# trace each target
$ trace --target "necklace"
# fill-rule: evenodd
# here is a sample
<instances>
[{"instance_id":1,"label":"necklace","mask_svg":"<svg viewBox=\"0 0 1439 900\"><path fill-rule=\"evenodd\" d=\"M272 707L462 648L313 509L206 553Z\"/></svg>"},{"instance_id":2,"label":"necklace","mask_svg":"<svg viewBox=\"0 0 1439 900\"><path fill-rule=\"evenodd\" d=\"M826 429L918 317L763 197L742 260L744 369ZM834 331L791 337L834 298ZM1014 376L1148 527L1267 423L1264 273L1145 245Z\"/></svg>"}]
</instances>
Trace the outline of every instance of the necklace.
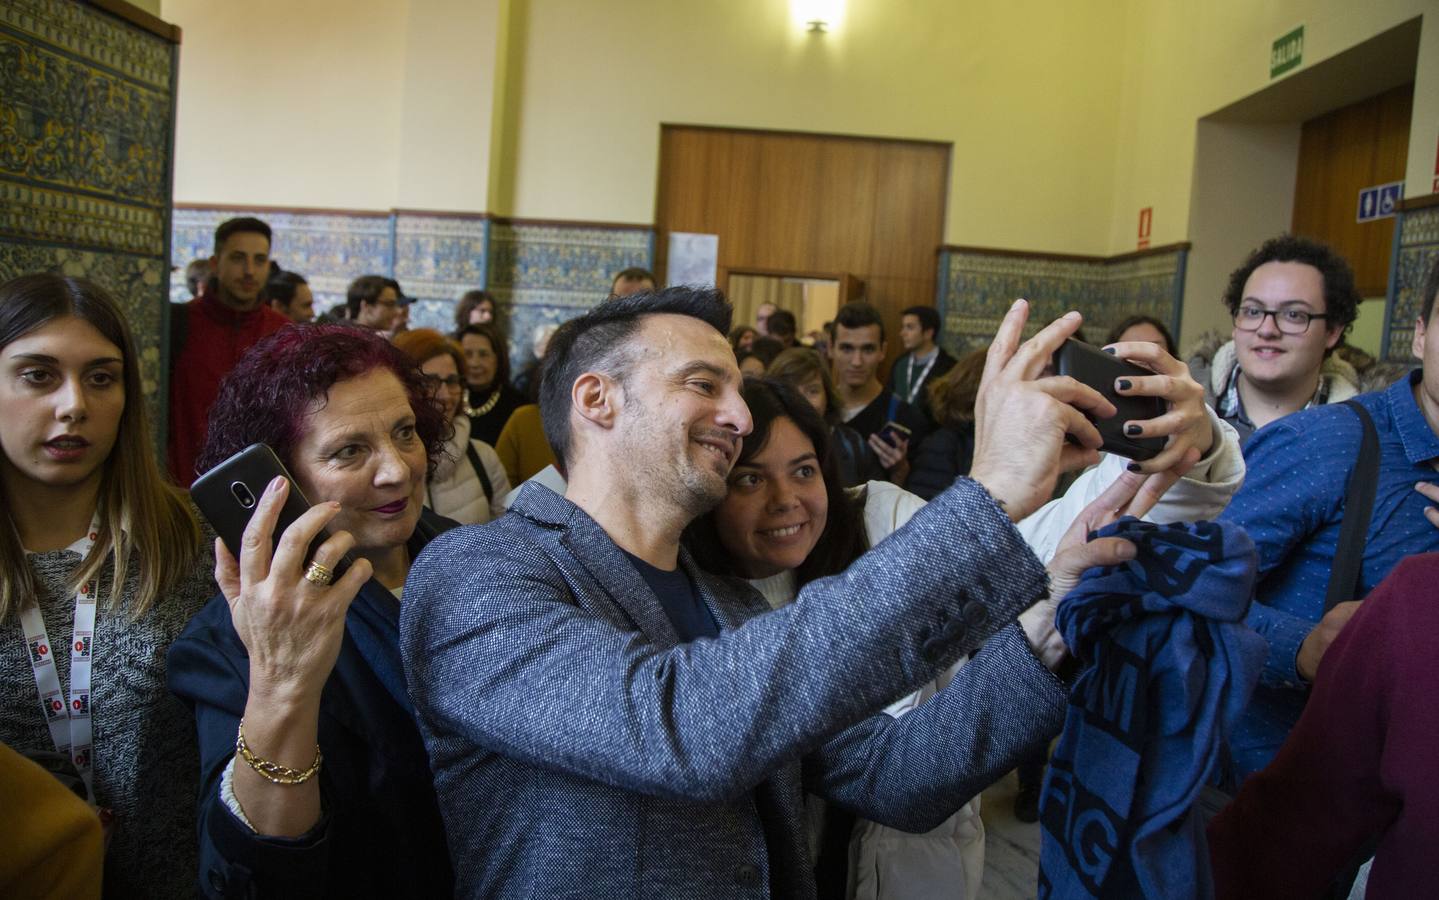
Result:
<instances>
[{"instance_id":1,"label":"necklace","mask_svg":"<svg viewBox=\"0 0 1439 900\"><path fill-rule=\"evenodd\" d=\"M485 402L479 407L473 407L468 403L468 395L464 407L464 412L467 416L474 417L484 416L490 412L497 404L501 395L501 390L497 387Z\"/></svg>"}]
</instances>

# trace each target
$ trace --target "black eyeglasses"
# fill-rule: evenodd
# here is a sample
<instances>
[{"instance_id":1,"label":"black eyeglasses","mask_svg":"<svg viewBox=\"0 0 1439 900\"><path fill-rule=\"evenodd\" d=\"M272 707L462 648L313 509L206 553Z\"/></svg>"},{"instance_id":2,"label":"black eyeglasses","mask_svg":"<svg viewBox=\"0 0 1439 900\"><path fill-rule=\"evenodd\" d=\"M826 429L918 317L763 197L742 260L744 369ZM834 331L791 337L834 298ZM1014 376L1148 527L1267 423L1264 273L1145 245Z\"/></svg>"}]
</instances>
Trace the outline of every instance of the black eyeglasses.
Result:
<instances>
[{"instance_id":1,"label":"black eyeglasses","mask_svg":"<svg viewBox=\"0 0 1439 900\"><path fill-rule=\"evenodd\" d=\"M1245 331L1258 331L1266 317L1273 316L1278 330L1282 333L1296 335L1306 333L1313 319L1328 319L1327 314L1314 314L1302 309L1292 308L1275 310L1256 305L1245 304L1240 306L1233 319L1236 328Z\"/></svg>"},{"instance_id":2,"label":"black eyeglasses","mask_svg":"<svg viewBox=\"0 0 1439 900\"><path fill-rule=\"evenodd\" d=\"M461 378L457 375L452 375L444 377L433 375L424 375L424 381L432 390L441 386L452 388L461 386Z\"/></svg>"}]
</instances>

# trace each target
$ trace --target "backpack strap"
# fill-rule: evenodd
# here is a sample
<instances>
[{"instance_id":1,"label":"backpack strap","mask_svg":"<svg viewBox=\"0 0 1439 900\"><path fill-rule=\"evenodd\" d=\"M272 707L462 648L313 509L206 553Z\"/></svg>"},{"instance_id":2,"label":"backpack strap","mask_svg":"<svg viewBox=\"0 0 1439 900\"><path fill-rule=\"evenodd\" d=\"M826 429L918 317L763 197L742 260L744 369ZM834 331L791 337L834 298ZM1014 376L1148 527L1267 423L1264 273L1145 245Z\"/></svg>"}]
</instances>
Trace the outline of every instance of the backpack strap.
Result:
<instances>
[{"instance_id":1,"label":"backpack strap","mask_svg":"<svg viewBox=\"0 0 1439 900\"><path fill-rule=\"evenodd\" d=\"M1363 430L1356 463L1350 475L1346 490L1344 511L1325 602L1325 613L1340 603L1356 599L1360 593L1363 556L1376 493L1379 470L1379 449L1377 431L1370 415L1362 404L1352 399L1343 402L1358 416Z\"/></svg>"},{"instance_id":2,"label":"backpack strap","mask_svg":"<svg viewBox=\"0 0 1439 900\"><path fill-rule=\"evenodd\" d=\"M466 454L481 483L487 503L493 502L493 487L487 472L480 459L472 441L466 441Z\"/></svg>"}]
</instances>

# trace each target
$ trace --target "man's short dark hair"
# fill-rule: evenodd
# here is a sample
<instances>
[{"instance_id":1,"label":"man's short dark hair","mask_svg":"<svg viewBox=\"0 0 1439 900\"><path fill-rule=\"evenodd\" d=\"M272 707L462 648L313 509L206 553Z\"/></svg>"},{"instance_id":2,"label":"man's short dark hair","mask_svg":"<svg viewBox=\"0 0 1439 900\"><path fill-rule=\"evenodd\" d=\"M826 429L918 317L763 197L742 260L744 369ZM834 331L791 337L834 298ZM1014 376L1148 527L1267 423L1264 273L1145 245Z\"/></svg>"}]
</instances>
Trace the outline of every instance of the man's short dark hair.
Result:
<instances>
[{"instance_id":1,"label":"man's short dark hair","mask_svg":"<svg viewBox=\"0 0 1439 900\"><path fill-rule=\"evenodd\" d=\"M936 309L932 306L916 305L902 310L901 319L905 316L912 315L918 318L922 332L927 331L932 331L937 339L941 326L941 319Z\"/></svg>"},{"instance_id":2,"label":"man's short dark hair","mask_svg":"<svg viewBox=\"0 0 1439 900\"><path fill-rule=\"evenodd\" d=\"M835 320L835 326L850 329L856 329L873 325L879 327L879 334L881 345L885 339L885 330L883 321L879 312L876 308L864 301L853 301L842 306L837 313Z\"/></svg>"},{"instance_id":3,"label":"man's short dark hair","mask_svg":"<svg viewBox=\"0 0 1439 900\"><path fill-rule=\"evenodd\" d=\"M770 336L777 338L782 338L786 336L793 337L797 331L797 321L793 313L782 309L778 309L769 316L767 323L767 329Z\"/></svg>"},{"instance_id":4,"label":"man's short dark hair","mask_svg":"<svg viewBox=\"0 0 1439 900\"><path fill-rule=\"evenodd\" d=\"M551 338L543 363L539 400L544 430L562 473L567 471L567 454L571 445L570 423L571 391L576 380L585 372L601 370L622 384L628 376L635 356L629 340L641 326L645 317L658 314L687 315L709 324L722 336L728 334L732 321L733 308L720 291L709 288L675 286L660 291L639 293L600 304L581 316L563 323Z\"/></svg>"},{"instance_id":5,"label":"man's short dark hair","mask_svg":"<svg viewBox=\"0 0 1439 900\"><path fill-rule=\"evenodd\" d=\"M228 238L237 233L256 233L264 236L268 245L272 242L272 232L270 227L262 220L252 217L235 217L222 222L216 229L214 239L214 252L218 256Z\"/></svg>"},{"instance_id":6,"label":"man's short dark hair","mask_svg":"<svg viewBox=\"0 0 1439 900\"><path fill-rule=\"evenodd\" d=\"M1421 311L1420 320L1427 324L1432 314L1436 300L1436 294L1439 294L1439 256L1437 256L1429 270L1421 288Z\"/></svg>"},{"instance_id":7,"label":"man's short dark hair","mask_svg":"<svg viewBox=\"0 0 1439 900\"><path fill-rule=\"evenodd\" d=\"M1327 318L1323 320L1328 328L1339 328L1342 334L1348 330L1356 318L1361 299L1355 286L1353 271L1345 259L1325 244L1306 238L1285 234L1266 241L1250 254L1243 265L1231 273L1224 297L1224 301L1232 316L1237 314L1242 301L1245 284L1256 269L1269 262L1288 262L1308 265L1319 271L1323 282Z\"/></svg>"},{"instance_id":8,"label":"man's short dark hair","mask_svg":"<svg viewBox=\"0 0 1439 900\"><path fill-rule=\"evenodd\" d=\"M308 280L298 273L283 270L276 274L272 274L262 290L262 299L266 302L278 302L287 309L294 300L298 286L308 284Z\"/></svg>"},{"instance_id":9,"label":"man's short dark hair","mask_svg":"<svg viewBox=\"0 0 1439 900\"><path fill-rule=\"evenodd\" d=\"M631 267L621 270L612 280L612 286L622 281L640 281L647 280L653 285L657 287L658 282L653 273L646 269L639 267Z\"/></svg>"},{"instance_id":10,"label":"man's short dark hair","mask_svg":"<svg viewBox=\"0 0 1439 900\"><path fill-rule=\"evenodd\" d=\"M347 290L347 306L350 320L358 320L361 304L372 304L377 302L385 287L395 287L393 280L384 276L371 274L359 277L350 283Z\"/></svg>"}]
</instances>

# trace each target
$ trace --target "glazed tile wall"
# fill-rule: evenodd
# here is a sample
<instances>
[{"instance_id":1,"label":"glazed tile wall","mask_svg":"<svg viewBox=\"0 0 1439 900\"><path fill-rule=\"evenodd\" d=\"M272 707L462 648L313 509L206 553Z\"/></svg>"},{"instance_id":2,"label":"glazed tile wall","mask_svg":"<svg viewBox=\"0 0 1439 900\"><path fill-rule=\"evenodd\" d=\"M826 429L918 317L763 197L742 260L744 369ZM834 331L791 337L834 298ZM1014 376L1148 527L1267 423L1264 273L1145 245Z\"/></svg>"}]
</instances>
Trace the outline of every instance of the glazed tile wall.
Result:
<instances>
[{"instance_id":1,"label":"glazed tile wall","mask_svg":"<svg viewBox=\"0 0 1439 900\"><path fill-rule=\"evenodd\" d=\"M1439 260L1439 205L1401 212L1396 223L1395 248L1391 263L1384 338L1381 357L1389 361L1407 363L1413 360L1411 349L1415 322L1420 312L1422 301L1420 290L1426 274Z\"/></svg>"},{"instance_id":2,"label":"glazed tile wall","mask_svg":"<svg viewBox=\"0 0 1439 900\"><path fill-rule=\"evenodd\" d=\"M511 348L516 369L531 357L530 339L537 325L564 322L606 297L614 273L629 266L652 266L652 233L651 229L552 225L494 222L481 215L443 215L404 213L328 214L183 208L173 211L172 261L179 269L171 275L171 299L180 303L189 297L182 270L189 261L210 256L215 226L228 217L251 214L267 222L274 231L273 256L281 266L306 275L315 294L317 311L343 301L348 282L359 275L372 273L393 276L416 302L410 316L412 326L452 330L455 303L465 291L484 286L495 294L511 336Z\"/></svg>"},{"instance_id":3,"label":"glazed tile wall","mask_svg":"<svg viewBox=\"0 0 1439 900\"><path fill-rule=\"evenodd\" d=\"M501 303L507 317L514 368L532 358L531 339L537 326L559 323L579 315L608 296L614 273L631 266L652 268L652 230L640 228L628 229L494 223L491 228L488 288Z\"/></svg>"},{"instance_id":4,"label":"glazed tile wall","mask_svg":"<svg viewBox=\"0 0 1439 900\"><path fill-rule=\"evenodd\" d=\"M1015 298L1025 297L1032 305L1029 334L1072 308L1085 314L1084 334L1092 341L1101 340L1114 325L1131 314L1147 314L1164 321L1177 333L1186 250L1112 261L1064 260L1019 257L974 251L945 250L940 253L937 306L944 322L942 342L951 353L960 354L987 346Z\"/></svg>"},{"instance_id":5,"label":"glazed tile wall","mask_svg":"<svg viewBox=\"0 0 1439 900\"><path fill-rule=\"evenodd\" d=\"M346 288L352 279L364 274L391 274L393 263L393 241L391 217L384 213L353 215L184 208L173 211L172 262L179 269L172 273L170 300L183 303L190 296L184 280L184 268L189 262L212 255L214 230L221 221L232 217L252 215L264 220L273 230L272 256L283 267L303 274L312 286L317 312L344 301Z\"/></svg>"},{"instance_id":6,"label":"glazed tile wall","mask_svg":"<svg viewBox=\"0 0 1439 900\"><path fill-rule=\"evenodd\" d=\"M108 288L123 306L135 334L146 393L159 429L162 397L161 347L169 226L175 48L169 42L90 6L68 0L6 0L0 7L0 222L0 281L22 274L53 269L93 279Z\"/></svg>"},{"instance_id":7,"label":"glazed tile wall","mask_svg":"<svg viewBox=\"0 0 1439 900\"><path fill-rule=\"evenodd\" d=\"M478 216L436 216L399 213L395 218L394 275L408 295L417 299L409 315L412 327L429 327L449 332L454 326L454 304L462 294L485 284L489 220Z\"/></svg>"}]
</instances>

